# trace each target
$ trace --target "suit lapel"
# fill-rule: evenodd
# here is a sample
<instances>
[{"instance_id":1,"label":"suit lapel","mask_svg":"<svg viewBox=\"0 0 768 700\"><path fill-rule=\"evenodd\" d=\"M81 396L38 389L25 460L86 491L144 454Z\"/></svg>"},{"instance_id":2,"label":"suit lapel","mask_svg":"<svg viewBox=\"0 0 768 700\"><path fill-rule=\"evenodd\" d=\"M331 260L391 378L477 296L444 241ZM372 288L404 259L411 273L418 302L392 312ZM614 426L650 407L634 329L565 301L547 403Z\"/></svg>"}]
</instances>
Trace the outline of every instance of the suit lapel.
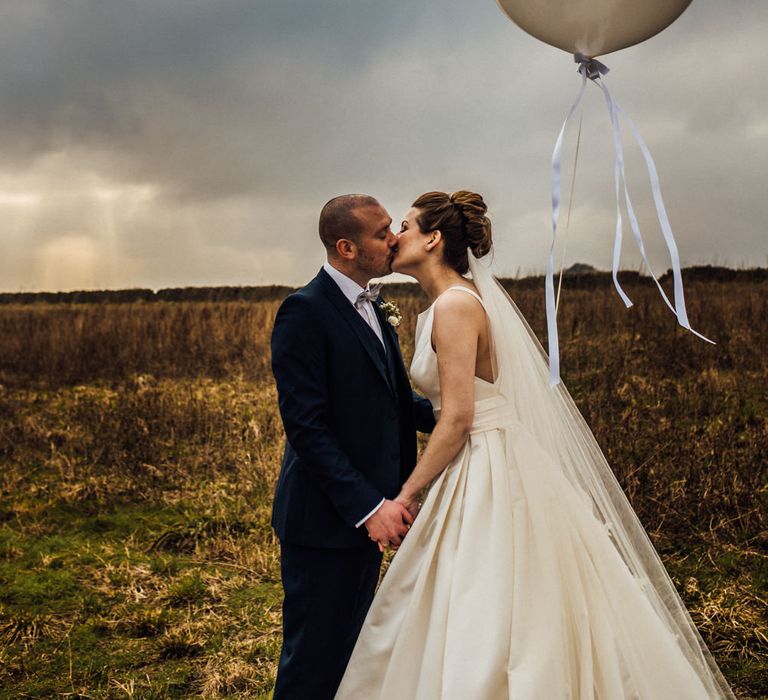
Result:
<instances>
[{"instance_id":1,"label":"suit lapel","mask_svg":"<svg viewBox=\"0 0 768 700\"><path fill-rule=\"evenodd\" d=\"M386 321L380 307L382 302L380 296L376 303L373 304L382 332L384 341L387 346L387 353L394 353L393 360L400 354L398 338L394 329L391 324ZM395 359L395 365L397 364Z\"/></svg>"},{"instance_id":2,"label":"suit lapel","mask_svg":"<svg viewBox=\"0 0 768 700\"><path fill-rule=\"evenodd\" d=\"M391 334L394 334L394 330L391 325L385 319L380 307L382 302L381 297L373 304L377 318L379 322L386 343L386 337L389 336L389 341L395 340ZM390 342L387 349L391 349L391 344Z\"/></svg>"},{"instance_id":3,"label":"suit lapel","mask_svg":"<svg viewBox=\"0 0 768 700\"><path fill-rule=\"evenodd\" d=\"M325 294L353 331L365 349L385 382L394 395L397 395L389 380L385 357L381 344L373 331L341 291L338 286L322 268L318 276ZM377 311L379 319L382 315ZM386 333L386 329L382 328L382 332Z\"/></svg>"},{"instance_id":4,"label":"suit lapel","mask_svg":"<svg viewBox=\"0 0 768 700\"><path fill-rule=\"evenodd\" d=\"M381 326L388 353L391 357L392 364L396 374L394 378L396 382L403 379L408 383L407 374L402 358L397 334L393 326L384 319L384 315L380 308L381 298L373 305L376 309L376 314ZM393 391L397 392L397 386L393 386Z\"/></svg>"}]
</instances>

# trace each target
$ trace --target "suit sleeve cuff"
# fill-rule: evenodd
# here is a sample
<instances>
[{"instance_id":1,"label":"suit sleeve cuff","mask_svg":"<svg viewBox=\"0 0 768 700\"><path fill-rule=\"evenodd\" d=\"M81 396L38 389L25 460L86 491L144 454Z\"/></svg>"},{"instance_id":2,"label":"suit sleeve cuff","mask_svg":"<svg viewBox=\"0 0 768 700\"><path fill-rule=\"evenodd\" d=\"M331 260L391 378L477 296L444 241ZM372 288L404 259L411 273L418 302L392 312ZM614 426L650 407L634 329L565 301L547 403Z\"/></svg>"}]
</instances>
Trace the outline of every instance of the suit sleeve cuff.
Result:
<instances>
[{"instance_id":1,"label":"suit sleeve cuff","mask_svg":"<svg viewBox=\"0 0 768 700\"><path fill-rule=\"evenodd\" d=\"M369 519L372 515L378 511L383 504L386 499L382 497L382 499L375 508L362 518L359 522L355 524L355 527L358 528Z\"/></svg>"}]
</instances>

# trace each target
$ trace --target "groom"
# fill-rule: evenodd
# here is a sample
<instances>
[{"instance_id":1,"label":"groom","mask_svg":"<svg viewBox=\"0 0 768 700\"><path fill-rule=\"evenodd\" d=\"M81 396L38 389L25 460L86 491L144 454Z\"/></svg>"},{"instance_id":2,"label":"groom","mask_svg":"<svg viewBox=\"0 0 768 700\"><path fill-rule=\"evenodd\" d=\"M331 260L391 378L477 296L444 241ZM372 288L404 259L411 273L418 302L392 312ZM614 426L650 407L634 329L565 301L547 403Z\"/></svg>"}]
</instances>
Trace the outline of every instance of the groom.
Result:
<instances>
[{"instance_id":1,"label":"groom","mask_svg":"<svg viewBox=\"0 0 768 700\"><path fill-rule=\"evenodd\" d=\"M377 585L382 555L377 542L398 547L412 520L408 510L393 500L416 462L416 430L430 432L435 425L430 403L411 391L395 331L378 309L378 291L368 287L369 279L389 274L397 243L388 213L374 198L364 195L344 195L327 202L320 215L319 231L328 259L314 280L285 300L278 311L272 335L272 363L287 442L275 495L272 522L281 545L281 574L284 591L283 640L274 695L275 700L332 700L341 680Z\"/></svg>"}]
</instances>

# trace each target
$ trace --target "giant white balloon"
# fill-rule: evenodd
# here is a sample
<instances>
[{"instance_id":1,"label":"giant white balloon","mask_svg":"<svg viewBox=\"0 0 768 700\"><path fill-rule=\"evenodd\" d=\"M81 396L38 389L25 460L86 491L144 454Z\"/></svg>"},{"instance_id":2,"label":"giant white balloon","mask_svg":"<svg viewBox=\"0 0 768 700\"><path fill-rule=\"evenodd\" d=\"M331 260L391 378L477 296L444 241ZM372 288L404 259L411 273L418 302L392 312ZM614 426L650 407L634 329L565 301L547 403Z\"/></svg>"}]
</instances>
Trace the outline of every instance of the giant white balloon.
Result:
<instances>
[{"instance_id":1,"label":"giant white balloon","mask_svg":"<svg viewBox=\"0 0 768 700\"><path fill-rule=\"evenodd\" d=\"M660 32L676 20L689 5L692 0L497 0L500 7L514 22L531 35L547 43L573 54L580 53L589 58L616 51L641 42Z\"/></svg>"}]
</instances>

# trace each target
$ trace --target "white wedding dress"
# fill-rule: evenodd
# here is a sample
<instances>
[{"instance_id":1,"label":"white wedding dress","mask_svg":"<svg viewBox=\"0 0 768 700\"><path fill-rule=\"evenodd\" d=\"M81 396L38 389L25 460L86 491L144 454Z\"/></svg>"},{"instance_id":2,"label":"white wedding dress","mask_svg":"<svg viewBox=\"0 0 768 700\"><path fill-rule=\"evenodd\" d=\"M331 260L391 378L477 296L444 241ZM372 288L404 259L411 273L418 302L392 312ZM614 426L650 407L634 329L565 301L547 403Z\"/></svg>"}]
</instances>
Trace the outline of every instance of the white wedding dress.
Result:
<instances>
[{"instance_id":1,"label":"white wedding dress","mask_svg":"<svg viewBox=\"0 0 768 700\"><path fill-rule=\"evenodd\" d=\"M616 513L587 473L577 473L575 464L560 460L553 445L570 440L569 451L582 450L581 459L596 459L583 434L565 436L565 432L585 430L573 416L525 408L556 395L547 386L547 365L538 348L535 363L542 386L532 395L530 381L513 375L526 367L500 360L495 384L475 377L475 415L470 437L458 455L433 482L418 516L394 558L375 597L336 696L337 700L509 700L602 699L678 700L733 697L682 605L657 557L632 549L638 536L626 512ZM497 353L528 353L532 335L527 327L501 329L497 324L525 323L510 300L503 300L474 261L473 274L488 314ZM440 389L436 354L430 346L434 304L418 317L411 377L440 414ZM499 334L506 343L515 343L514 334L527 337L526 346L498 348ZM513 387L517 378L521 394L515 401L504 395L503 386ZM537 419L546 415L553 425L537 430ZM508 303L515 312L508 316L501 303Z\"/></svg>"}]
</instances>

